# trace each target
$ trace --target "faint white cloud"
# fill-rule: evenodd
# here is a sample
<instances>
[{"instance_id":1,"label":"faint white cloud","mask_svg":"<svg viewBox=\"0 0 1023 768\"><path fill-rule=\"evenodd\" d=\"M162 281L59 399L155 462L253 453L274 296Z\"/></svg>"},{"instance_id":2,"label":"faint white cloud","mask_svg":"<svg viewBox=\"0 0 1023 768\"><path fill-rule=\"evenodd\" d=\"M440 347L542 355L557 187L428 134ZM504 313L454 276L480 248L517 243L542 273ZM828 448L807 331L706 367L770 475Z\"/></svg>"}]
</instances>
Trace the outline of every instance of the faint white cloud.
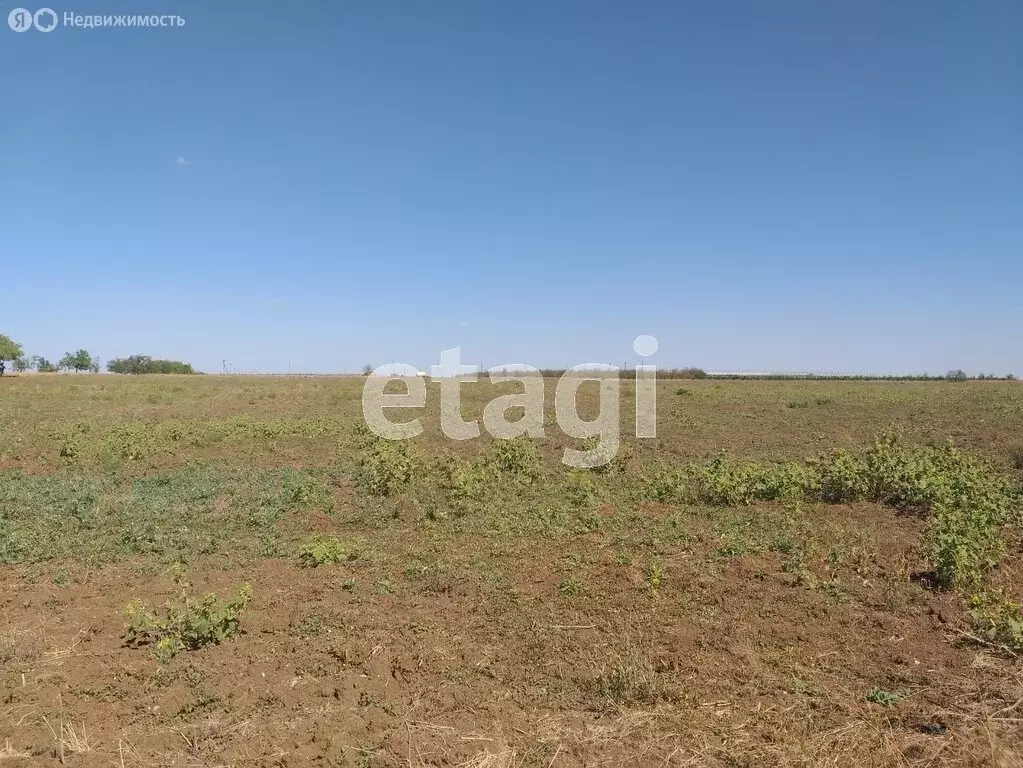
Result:
<instances>
[{"instance_id":1,"label":"faint white cloud","mask_svg":"<svg viewBox=\"0 0 1023 768\"><path fill-rule=\"evenodd\" d=\"M279 298L271 298L268 303L274 304L278 304L282 303L283 300Z\"/></svg>"},{"instance_id":2,"label":"faint white cloud","mask_svg":"<svg viewBox=\"0 0 1023 768\"><path fill-rule=\"evenodd\" d=\"M460 327L464 328L469 326L469 322L464 320L459 323Z\"/></svg>"},{"instance_id":3,"label":"faint white cloud","mask_svg":"<svg viewBox=\"0 0 1023 768\"><path fill-rule=\"evenodd\" d=\"M184 157L179 155L175 161L175 165L184 166L188 165L191 163Z\"/></svg>"}]
</instances>

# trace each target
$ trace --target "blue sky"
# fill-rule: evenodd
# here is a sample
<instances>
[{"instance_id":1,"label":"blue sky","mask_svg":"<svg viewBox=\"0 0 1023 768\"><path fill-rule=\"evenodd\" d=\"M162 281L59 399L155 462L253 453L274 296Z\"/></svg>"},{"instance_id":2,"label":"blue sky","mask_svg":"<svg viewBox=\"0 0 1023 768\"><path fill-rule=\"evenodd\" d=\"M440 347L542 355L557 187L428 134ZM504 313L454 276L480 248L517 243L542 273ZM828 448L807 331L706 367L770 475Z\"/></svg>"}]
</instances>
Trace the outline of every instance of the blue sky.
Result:
<instances>
[{"instance_id":1,"label":"blue sky","mask_svg":"<svg viewBox=\"0 0 1023 768\"><path fill-rule=\"evenodd\" d=\"M91 0L88 5L52 6L58 14L177 13L187 21L182 28L0 31L0 68L5 74L0 140L0 258L5 276L0 330L50 359L82 346L105 359L137 352L182 359L214 372L225 358L242 370L327 372L401 360L425 369L456 344L470 362L552 364L636 361L631 339L644 332L660 339L655 363L713 369L866 372L1023 371L1023 5L1013 0L956 1L606 2L596 0L274 3Z\"/></svg>"}]
</instances>

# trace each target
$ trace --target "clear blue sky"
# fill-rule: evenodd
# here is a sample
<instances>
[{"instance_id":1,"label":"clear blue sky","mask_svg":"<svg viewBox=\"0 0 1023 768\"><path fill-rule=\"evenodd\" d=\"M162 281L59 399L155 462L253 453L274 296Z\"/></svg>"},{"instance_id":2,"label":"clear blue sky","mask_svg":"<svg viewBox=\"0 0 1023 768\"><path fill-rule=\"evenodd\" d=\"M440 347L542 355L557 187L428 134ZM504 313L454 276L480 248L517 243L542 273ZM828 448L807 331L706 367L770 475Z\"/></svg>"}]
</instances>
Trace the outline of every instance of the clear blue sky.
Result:
<instances>
[{"instance_id":1,"label":"clear blue sky","mask_svg":"<svg viewBox=\"0 0 1023 768\"><path fill-rule=\"evenodd\" d=\"M424 369L457 344L470 362L546 365L635 360L631 339L643 332L659 338L658 364L737 370L797 370L942 373L948 369L1023 373L1023 4L1015 0L602 2L598 0L248 2L91 0L56 12L180 14L184 28L14 31L0 25L0 69L4 74L0 143L0 258L4 275L0 330L50 359L82 346L106 359L138 352L183 359L215 372L225 357L241 369L331 371L402 360Z\"/></svg>"}]
</instances>

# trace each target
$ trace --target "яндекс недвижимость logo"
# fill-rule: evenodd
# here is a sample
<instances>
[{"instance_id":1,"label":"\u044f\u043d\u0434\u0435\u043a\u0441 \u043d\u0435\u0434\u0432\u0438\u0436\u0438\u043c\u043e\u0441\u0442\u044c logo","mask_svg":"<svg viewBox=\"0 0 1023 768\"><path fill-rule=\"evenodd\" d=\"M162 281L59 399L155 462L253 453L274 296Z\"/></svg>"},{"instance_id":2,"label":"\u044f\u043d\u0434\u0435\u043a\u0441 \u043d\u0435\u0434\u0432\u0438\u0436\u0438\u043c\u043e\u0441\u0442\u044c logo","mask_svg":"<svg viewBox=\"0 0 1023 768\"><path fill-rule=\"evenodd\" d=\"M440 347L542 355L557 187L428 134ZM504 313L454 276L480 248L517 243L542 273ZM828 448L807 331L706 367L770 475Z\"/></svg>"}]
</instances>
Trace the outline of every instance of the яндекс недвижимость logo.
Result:
<instances>
[{"instance_id":1,"label":"\u044f\u043d\u0434\u0435\u043a\u0441 \u043d\u0435\u0434\u0432\u0438\u0436\u0438\u043c\u043e\u0441\u0442\u044c logo","mask_svg":"<svg viewBox=\"0 0 1023 768\"><path fill-rule=\"evenodd\" d=\"M81 14L70 11L64 11L61 19L52 8L43 7L33 12L25 8L18 7L8 13L8 25L14 32L25 32L33 28L42 32L51 32L59 25L73 29L139 28L143 29L178 28L185 26L185 19L177 14Z\"/></svg>"},{"instance_id":2,"label":"\u044f\u043d\u0434\u0435\u043a\u0441 \u043d\u0435\u0434\u0432\u0438\u0436\u0438\u043c\u043e\u0441\u0442\u044c logo","mask_svg":"<svg viewBox=\"0 0 1023 768\"><path fill-rule=\"evenodd\" d=\"M49 32L56 28L58 22L56 12L49 8L40 8L34 13L24 8L15 8L8 14L8 23L11 29L17 32L24 32L33 27L42 32Z\"/></svg>"}]
</instances>

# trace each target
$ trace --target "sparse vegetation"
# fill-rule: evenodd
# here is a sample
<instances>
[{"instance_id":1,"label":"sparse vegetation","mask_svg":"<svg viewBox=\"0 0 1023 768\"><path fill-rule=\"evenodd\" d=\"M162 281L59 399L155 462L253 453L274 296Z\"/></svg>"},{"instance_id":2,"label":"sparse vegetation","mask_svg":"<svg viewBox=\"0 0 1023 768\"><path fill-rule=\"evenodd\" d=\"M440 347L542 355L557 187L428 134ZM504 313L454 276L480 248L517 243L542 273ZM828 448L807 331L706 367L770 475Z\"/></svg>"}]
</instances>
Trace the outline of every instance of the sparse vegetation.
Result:
<instances>
[{"instance_id":1,"label":"sparse vegetation","mask_svg":"<svg viewBox=\"0 0 1023 768\"><path fill-rule=\"evenodd\" d=\"M884 708L890 708L896 706L903 697L899 694L875 688L867 694L866 699L870 703L879 705Z\"/></svg>"},{"instance_id":2,"label":"sparse vegetation","mask_svg":"<svg viewBox=\"0 0 1023 768\"><path fill-rule=\"evenodd\" d=\"M857 455L841 449L818 460L772 464L736 464L723 454L706 463L694 463L654 477L647 482L647 496L656 499L731 506L752 504L757 501L824 501L832 503L871 501L898 508L921 508L932 512L924 541L941 585L971 590L983 583L986 574L997 565L1004 546L1000 529L1010 522L1020 503L1020 492L985 463L962 453L950 444L939 447L908 448L902 445L898 432L888 431L879 436L872 448Z\"/></svg>"},{"instance_id":3,"label":"sparse vegetation","mask_svg":"<svg viewBox=\"0 0 1023 768\"><path fill-rule=\"evenodd\" d=\"M743 723L720 747L721 760L799 761L779 729L828 760L841 754L821 734L845 732L850 716L871 725L841 744L849 763L880 766L944 738L902 727L970 703L981 718L1018 699L1005 673L1020 657L1020 475L1013 462L1023 416L1016 383L985 380L982 386L935 381L891 385L848 382L688 380L684 403L673 398L680 382L660 382L661 411L656 441L632 440L625 383L623 459L607 468L575 469L560 463L563 447L596 446L563 436L549 423L547 437L453 442L440 438L436 412L421 411L425 434L406 442L379 441L358 421L360 379L200 377L20 376L4 384L5 429L0 445L0 550L10 596L0 637L0 679L14 707L32 705L41 717L9 728L12 749L57 749L42 717L61 733L56 694L65 695L65 724L87 723L91 758L110 763L219 760L287 738L296 760L322 752L322 732L343 733L346 741L405 755L409 742L458 766L474 756L423 741L449 733L451 701L459 700L550 741L505 732L509 748L542 766L569 753L580 762L625 761L644 750L657 765L708 758L701 750L730 723ZM1016 742L1002 712L981 739L960 728L934 764L971 765ZM168 570L181 580L201 574L213 596L182 586L167 604L132 599L161 592ZM125 700L167 719L184 735L120 716ZM464 386L466 418L480 411L492 385ZM581 412L595 413L595 392L581 388ZM131 733L138 758L109 738ZM413 720L403 717L413 697L421 697ZM260 601L233 586L251 582ZM286 733L279 712L291 705ZM126 644L107 642L124 628ZM127 629L120 607L131 603Z\"/></svg>"},{"instance_id":4,"label":"sparse vegetation","mask_svg":"<svg viewBox=\"0 0 1023 768\"><path fill-rule=\"evenodd\" d=\"M1013 469L1023 471L1023 444L1013 445L1009 450L1009 457L1010 463Z\"/></svg>"},{"instance_id":5,"label":"sparse vegetation","mask_svg":"<svg viewBox=\"0 0 1023 768\"><path fill-rule=\"evenodd\" d=\"M997 647L1004 649L1011 653L1023 654L1023 610L1018 602L1007 598L1004 594L996 590L990 590L985 593L974 595L970 601L970 617L974 627L981 637Z\"/></svg>"},{"instance_id":6,"label":"sparse vegetation","mask_svg":"<svg viewBox=\"0 0 1023 768\"><path fill-rule=\"evenodd\" d=\"M609 705L621 707L645 707L654 706L661 702L674 702L680 700L680 692L669 676L659 674L649 660L644 657L639 647L631 642L627 642L619 653L606 662L594 681L592 687L597 699L596 703L600 708Z\"/></svg>"},{"instance_id":7,"label":"sparse vegetation","mask_svg":"<svg viewBox=\"0 0 1023 768\"><path fill-rule=\"evenodd\" d=\"M579 579L573 578L561 579L557 584L557 590L561 595L568 596L575 596L583 593L583 584Z\"/></svg>"}]
</instances>

